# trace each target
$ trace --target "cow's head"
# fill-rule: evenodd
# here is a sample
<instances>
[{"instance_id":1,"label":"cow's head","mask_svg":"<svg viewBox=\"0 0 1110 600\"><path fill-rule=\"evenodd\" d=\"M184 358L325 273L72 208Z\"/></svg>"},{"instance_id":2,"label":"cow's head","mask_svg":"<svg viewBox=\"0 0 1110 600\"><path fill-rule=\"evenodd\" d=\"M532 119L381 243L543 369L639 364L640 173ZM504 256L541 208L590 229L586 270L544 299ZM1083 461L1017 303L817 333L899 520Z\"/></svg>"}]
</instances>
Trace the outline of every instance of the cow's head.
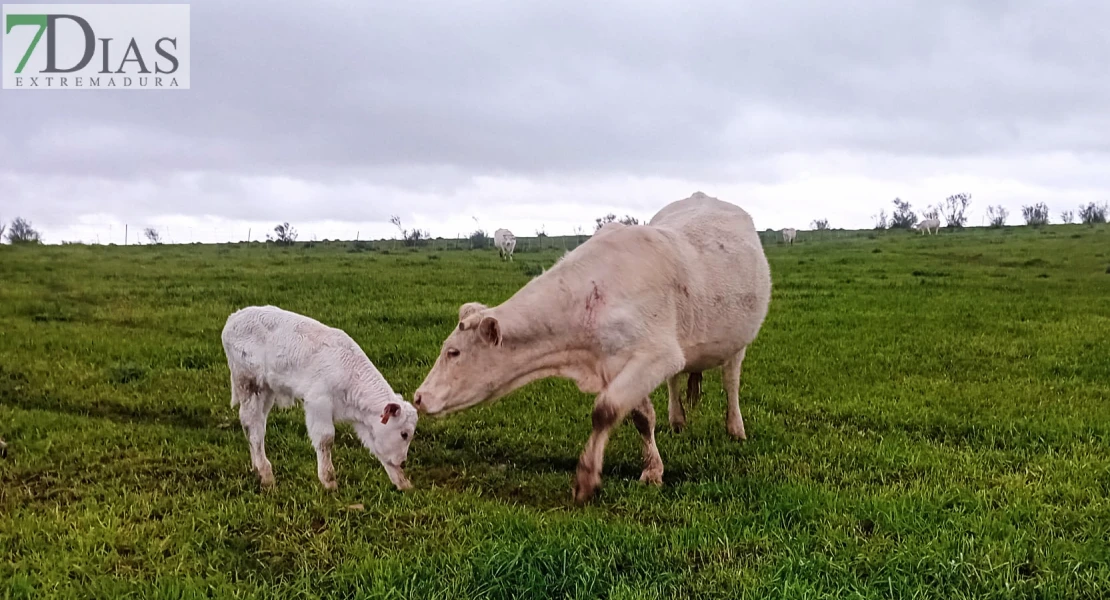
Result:
<instances>
[{"instance_id":1,"label":"cow's head","mask_svg":"<svg viewBox=\"0 0 1110 600\"><path fill-rule=\"evenodd\" d=\"M483 304L472 302L460 306L458 327L444 340L439 356L423 382L415 393L413 402L420 411L431 415L455 412L494 398L515 376L514 358L503 346L502 322Z\"/></svg>"}]
</instances>

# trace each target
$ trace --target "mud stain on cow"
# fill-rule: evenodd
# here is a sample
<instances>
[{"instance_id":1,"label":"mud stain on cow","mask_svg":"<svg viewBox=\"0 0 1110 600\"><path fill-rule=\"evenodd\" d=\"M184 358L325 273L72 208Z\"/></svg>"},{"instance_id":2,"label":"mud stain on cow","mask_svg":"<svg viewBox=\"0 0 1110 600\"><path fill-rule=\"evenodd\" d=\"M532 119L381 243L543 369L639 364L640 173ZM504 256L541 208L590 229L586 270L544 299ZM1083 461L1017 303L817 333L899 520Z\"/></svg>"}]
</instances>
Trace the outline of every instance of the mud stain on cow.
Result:
<instances>
[{"instance_id":1,"label":"mud stain on cow","mask_svg":"<svg viewBox=\"0 0 1110 600\"><path fill-rule=\"evenodd\" d=\"M585 322L588 327L595 327L597 324L599 311L604 302L604 298L596 283L591 281L592 288L586 299L585 308L586 317Z\"/></svg>"}]
</instances>

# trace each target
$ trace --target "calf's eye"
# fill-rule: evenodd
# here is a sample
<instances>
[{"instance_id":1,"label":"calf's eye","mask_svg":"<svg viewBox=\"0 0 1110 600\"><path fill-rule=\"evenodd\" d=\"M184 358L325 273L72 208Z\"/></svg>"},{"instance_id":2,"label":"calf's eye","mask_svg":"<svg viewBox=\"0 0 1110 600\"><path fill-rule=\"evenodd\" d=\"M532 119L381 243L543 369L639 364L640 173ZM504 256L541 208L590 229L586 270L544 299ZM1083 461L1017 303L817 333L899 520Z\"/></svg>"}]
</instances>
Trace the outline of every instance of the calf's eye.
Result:
<instances>
[{"instance_id":1,"label":"calf's eye","mask_svg":"<svg viewBox=\"0 0 1110 600\"><path fill-rule=\"evenodd\" d=\"M402 432L401 436L403 440L408 440L409 436L410 435L406 432Z\"/></svg>"},{"instance_id":2,"label":"calf's eye","mask_svg":"<svg viewBox=\"0 0 1110 600\"><path fill-rule=\"evenodd\" d=\"M448 357L456 357L460 355L460 351L458 349L450 348L452 349L448 349L447 354Z\"/></svg>"}]
</instances>

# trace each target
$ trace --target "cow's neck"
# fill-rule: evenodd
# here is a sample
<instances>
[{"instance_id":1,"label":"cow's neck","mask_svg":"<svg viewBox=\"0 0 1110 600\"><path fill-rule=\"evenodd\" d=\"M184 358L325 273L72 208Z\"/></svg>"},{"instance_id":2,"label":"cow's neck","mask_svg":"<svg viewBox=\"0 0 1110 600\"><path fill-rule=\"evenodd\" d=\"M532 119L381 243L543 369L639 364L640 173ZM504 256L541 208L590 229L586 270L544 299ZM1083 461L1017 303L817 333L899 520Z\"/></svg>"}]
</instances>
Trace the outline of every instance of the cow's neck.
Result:
<instances>
[{"instance_id":1,"label":"cow's neck","mask_svg":"<svg viewBox=\"0 0 1110 600\"><path fill-rule=\"evenodd\" d=\"M507 348L513 355L513 363L521 365L508 381L499 387L497 396L501 396L539 379L555 376L573 380L583 392L600 392L602 384L597 367L596 340L583 328L584 312L577 290L550 271L547 275L531 282L511 298L491 311L501 321Z\"/></svg>"}]
</instances>

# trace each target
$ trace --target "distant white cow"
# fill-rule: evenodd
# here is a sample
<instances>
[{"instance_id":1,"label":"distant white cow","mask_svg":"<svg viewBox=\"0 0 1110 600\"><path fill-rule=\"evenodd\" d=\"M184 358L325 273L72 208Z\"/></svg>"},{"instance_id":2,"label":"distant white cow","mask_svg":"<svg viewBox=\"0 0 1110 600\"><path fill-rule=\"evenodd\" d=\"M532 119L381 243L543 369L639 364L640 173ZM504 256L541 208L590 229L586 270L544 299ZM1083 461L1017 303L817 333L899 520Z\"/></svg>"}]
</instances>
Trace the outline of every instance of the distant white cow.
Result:
<instances>
[{"instance_id":1,"label":"distant white cow","mask_svg":"<svg viewBox=\"0 0 1110 600\"><path fill-rule=\"evenodd\" d=\"M506 229L502 228L495 231L494 238L495 245L499 251L499 256L504 259L512 260L512 256L516 243L516 239L513 233Z\"/></svg>"},{"instance_id":2,"label":"distant white cow","mask_svg":"<svg viewBox=\"0 0 1110 600\"><path fill-rule=\"evenodd\" d=\"M796 237L796 229L792 228L784 228L782 231L783 241L788 244L792 245Z\"/></svg>"},{"instance_id":3,"label":"distant white cow","mask_svg":"<svg viewBox=\"0 0 1110 600\"><path fill-rule=\"evenodd\" d=\"M936 218L930 218L921 221L916 227L923 235L928 231L931 235L936 234L939 230L940 224L940 220Z\"/></svg>"}]
</instances>

